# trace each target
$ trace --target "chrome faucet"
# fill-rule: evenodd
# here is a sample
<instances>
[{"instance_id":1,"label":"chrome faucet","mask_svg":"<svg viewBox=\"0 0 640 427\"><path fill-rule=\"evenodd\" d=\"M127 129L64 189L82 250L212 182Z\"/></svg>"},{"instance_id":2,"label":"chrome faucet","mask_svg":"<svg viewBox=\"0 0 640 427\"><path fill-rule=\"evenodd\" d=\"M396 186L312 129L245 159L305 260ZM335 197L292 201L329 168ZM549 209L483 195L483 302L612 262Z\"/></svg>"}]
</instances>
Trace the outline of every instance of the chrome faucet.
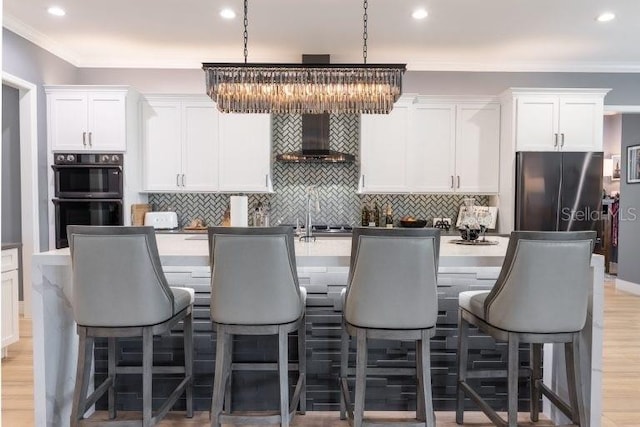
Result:
<instances>
[{"instance_id":1,"label":"chrome faucet","mask_svg":"<svg viewBox=\"0 0 640 427\"><path fill-rule=\"evenodd\" d=\"M306 190L307 208L307 212L305 220L305 231L304 235L300 237L300 241L308 241L312 240L315 241L316 237L312 235L312 213L311 215L312 207L312 198L315 202L315 212L319 213L320 209L318 192L316 185L308 186Z\"/></svg>"}]
</instances>

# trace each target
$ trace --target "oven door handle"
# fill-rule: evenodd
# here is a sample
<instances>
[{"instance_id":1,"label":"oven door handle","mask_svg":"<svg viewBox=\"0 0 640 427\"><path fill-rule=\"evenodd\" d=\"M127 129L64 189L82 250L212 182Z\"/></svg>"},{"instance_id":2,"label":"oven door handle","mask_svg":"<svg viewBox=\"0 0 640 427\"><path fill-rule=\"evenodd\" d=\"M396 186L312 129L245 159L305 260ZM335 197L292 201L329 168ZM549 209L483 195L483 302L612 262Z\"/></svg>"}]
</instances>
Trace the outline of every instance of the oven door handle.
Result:
<instances>
[{"instance_id":1,"label":"oven door handle","mask_svg":"<svg viewBox=\"0 0 640 427\"><path fill-rule=\"evenodd\" d=\"M51 165L53 170L68 169L117 169L121 172L124 168L120 165L108 165L100 164L80 165L74 164L72 165Z\"/></svg>"},{"instance_id":2,"label":"oven door handle","mask_svg":"<svg viewBox=\"0 0 640 427\"><path fill-rule=\"evenodd\" d=\"M110 203L114 203L122 205L123 202L122 199L108 198L55 198L51 200L55 204L65 202L93 202L104 203L102 202Z\"/></svg>"}]
</instances>

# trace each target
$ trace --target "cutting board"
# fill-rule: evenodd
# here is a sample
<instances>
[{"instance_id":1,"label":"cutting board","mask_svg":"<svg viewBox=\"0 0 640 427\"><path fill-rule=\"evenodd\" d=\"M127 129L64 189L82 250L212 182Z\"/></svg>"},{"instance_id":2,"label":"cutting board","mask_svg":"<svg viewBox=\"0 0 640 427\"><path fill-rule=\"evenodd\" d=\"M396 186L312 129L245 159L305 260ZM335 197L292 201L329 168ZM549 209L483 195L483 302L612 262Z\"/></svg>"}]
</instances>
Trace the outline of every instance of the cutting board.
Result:
<instances>
[{"instance_id":1,"label":"cutting board","mask_svg":"<svg viewBox=\"0 0 640 427\"><path fill-rule=\"evenodd\" d=\"M151 211L151 204L131 204L131 222L133 226L144 226L144 218L146 213Z\"/></svg>"}]
</instances>

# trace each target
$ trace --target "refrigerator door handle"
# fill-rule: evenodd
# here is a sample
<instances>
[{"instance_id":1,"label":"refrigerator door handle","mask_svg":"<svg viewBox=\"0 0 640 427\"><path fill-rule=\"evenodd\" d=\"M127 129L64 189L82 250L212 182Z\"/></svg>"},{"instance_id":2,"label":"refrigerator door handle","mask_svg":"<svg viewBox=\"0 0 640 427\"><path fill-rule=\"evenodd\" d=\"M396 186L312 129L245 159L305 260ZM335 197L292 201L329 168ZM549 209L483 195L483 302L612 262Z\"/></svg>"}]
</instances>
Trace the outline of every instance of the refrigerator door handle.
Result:
<instances>
[{"instance_id":1,"label":"refrigerator door handle","mask_svg":"<svg viewBox=\"0 0 640 427\"><path fill-rule=\"evenodd\" d=\"M560 231L560 220L562 215L564 214L562 206L562 198L563 176L563 170L564 166L562 161L560 164L559 177L559 184L557 190L557 199L556 220L556 224L555 231Z\"/></svg>"}]
</instances>

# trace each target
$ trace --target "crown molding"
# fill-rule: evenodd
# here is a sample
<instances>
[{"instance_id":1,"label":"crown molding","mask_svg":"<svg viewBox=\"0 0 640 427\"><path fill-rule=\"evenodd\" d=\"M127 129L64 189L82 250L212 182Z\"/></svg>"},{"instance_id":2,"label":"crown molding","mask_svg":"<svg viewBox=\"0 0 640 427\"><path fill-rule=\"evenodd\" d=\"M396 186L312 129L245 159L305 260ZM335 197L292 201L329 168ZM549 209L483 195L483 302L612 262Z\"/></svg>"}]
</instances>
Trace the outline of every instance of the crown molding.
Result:
<instances>
[{"instance_id":1,"label":"crown molding","mask_svg":"<svg viewBox=\"0 0 640 427\"><path fill-rule=\"evenodd\" d=\"M577 61L571 62L517 62L501 61L495 62L489 61L485 62L449 61L416 61L407 63L407 70L412 71L449 71L472 72L565 72L588 73L640 73L640 62L581 62Z\"/></svg>"},{"instance_id":2,"label":"crown molding","mask_svg":"<svg viewBox=\"0 0 640 427\"><path fill-rule=\"evenodd\" d=\"M3 27L40 47L45 50L76 67L80 67L80 62L79 57L75 52L71 51L42 33L38 31L16 18L7 14L3 14Z\"/></svg>"}]
</instances>

